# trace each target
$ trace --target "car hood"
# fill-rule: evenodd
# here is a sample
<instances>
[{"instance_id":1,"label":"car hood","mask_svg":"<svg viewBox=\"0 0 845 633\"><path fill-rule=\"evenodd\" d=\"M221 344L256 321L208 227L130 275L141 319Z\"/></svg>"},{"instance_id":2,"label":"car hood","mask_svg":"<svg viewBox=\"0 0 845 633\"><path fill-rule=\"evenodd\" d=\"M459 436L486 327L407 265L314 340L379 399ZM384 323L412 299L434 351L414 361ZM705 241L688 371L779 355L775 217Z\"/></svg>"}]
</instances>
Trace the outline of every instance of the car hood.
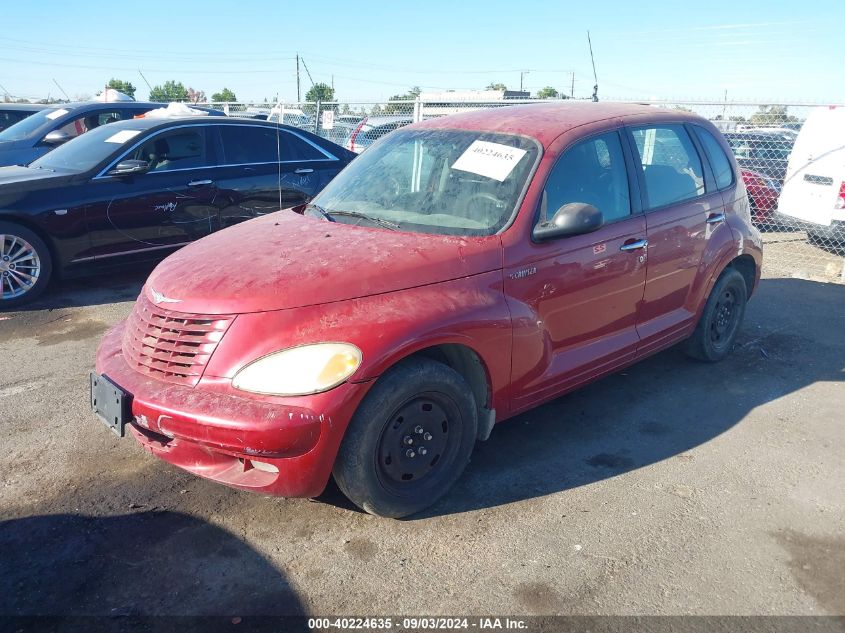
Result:
<instances>
[{"instance_id":1,"label":"car hood","mask_svg":"<svg viewBox=\"0 0 845 633\"><path fill-rule=\"evenodd\" d=\"M223 230L187 246L164 260L151 274L144 289L147 297L167 310L200 314L233 314L287 309L357 298L441 282L502 268L502 249L499 237L460 237L411 233L328 222L287 211L282 211Z\"/></svg>"},{"instance_id":2,"label":"car hood","mask_svg":"<svg viewBox=\"0 0 845 633\"><path fill-rule=\"evenodd\" d=\"M0 208L6 207L14 203L23 194L38 190L56 187L72 179L72 174L56 172L50 170L34 169L16 166L0 167Z\"/></svg>"}]
</instances>

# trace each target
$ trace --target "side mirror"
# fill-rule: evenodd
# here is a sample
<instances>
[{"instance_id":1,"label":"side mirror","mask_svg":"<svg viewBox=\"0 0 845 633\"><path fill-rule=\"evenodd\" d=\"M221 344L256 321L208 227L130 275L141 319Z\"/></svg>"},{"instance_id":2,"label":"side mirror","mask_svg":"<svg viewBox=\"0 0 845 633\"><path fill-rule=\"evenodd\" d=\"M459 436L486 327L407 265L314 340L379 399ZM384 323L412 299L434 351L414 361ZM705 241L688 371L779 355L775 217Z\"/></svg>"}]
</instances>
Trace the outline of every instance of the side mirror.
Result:
<instances>
[{"instance_id":1,"label":"side mirror","mask_svg":"<svg viewBox=\"0 0 845 633\"><path fill-rule=\"evenodd\" d=\"M49 145L60 145L70 140L71 140L71 136L66 132L60 130L56 130L47 134L44 138L42 142Z\"/></svg>"},{"instance_id":2,"label":"side mirror","mask_svg":"<svg viewBox=\"0 0 845 633\"><path fill-rule=\"evenodd\" d=\"M556 212L551 220L538 224L533 231L533 238L538 241L583 234L595 231L603 225L602 212L590 204L579 202L565 204Z\"/></svg>"},{"instance_id":3,"label":"side mirror","mask_svg":"<svg viewBox=\"0 0 845 633\"><path fill-rule=\"evenodd\" d=\"M107 172L108 176L122 177L147 173L150 169L150 165L147 161L141 160L125 160L120 162Z\"/></svg>"}]
</instances>

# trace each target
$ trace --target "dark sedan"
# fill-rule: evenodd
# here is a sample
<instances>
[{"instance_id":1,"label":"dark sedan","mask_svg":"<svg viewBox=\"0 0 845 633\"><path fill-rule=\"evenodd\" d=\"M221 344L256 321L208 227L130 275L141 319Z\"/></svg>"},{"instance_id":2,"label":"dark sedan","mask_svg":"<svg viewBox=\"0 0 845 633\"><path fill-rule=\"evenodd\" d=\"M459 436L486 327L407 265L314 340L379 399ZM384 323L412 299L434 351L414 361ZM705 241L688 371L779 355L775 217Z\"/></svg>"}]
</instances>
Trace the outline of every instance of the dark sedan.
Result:
<instances>
[{"instance_id":1,"label":"dark sedan","mask_svg":"<svg viewBox=\"0 0 845 633\"><path fill-rule=\"evenodd\" d=\"M0 132L24 119L46 108L47 106L39 104L21 103L0 103Z\"/></svg>"},{"instance_id":2,"label":"dark sedan","mask_svg":"<svg viewBox=\"0 0 845 633\"><path fill-rule=\"evenodd\" d=\"M114 265L161 257L181 246L237 222L310 201L356 154L304 130L265 122L217 117L198 118L129 120L102 126L57 148L26 167L0 167L0 310L32 299L44 290L52 275L77 276Z\"/></svg>"},{"instance_id":3,"label":"dark sedan","mask_svg":"<svg viewBox=\"0 0 845 633\"><path fill-rule=\"evenodd\" d=\"M154 109L165 107L167 104L127 101L123 102L83 102L51 105L29 116L0 132L0 166L17 165L26 165L60 145L82 134L102 125L118 121L130 119Z\"/></svg>"}]
</instances>

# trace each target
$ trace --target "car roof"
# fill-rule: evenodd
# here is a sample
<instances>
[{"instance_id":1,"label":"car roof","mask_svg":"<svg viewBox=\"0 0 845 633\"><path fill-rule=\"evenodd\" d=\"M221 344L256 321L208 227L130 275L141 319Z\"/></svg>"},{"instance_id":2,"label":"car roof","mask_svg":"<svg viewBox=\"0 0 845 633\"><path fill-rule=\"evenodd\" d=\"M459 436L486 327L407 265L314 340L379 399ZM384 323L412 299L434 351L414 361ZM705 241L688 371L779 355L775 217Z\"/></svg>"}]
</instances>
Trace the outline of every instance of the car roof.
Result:
<instances>
[{"instance_id":1,"label":"car roof","mask_svg":"<svg viewBox=\"0 0 845 633\"><path fill-rule=\"evenodd\" d=\"M463 129L529 136L536 139L546 147L563 133L579 126L607 119L639 115L638 124L650 121L704 121L701 117L687 112L629 103L596 103L585 101L558 101L558 102L515 105L476 110L428 120L413 125L414 128L445 129Z\"/></svg>"},{"instance_id":2,"label":"car roof","mask_svg":"<svg viewBox=\"0 0 845 633\"><path fill-rule=\"evenodd\" d=\"M362 117L360 121L366 126L370 126L374 127L386 124L405 121L409 122L413 121L413 117L409 115L378 115L376 116L370 116Z\"/></svg>"},{"instance_id":3,"label":"car roof","mask_svg":"<svg viewBox=\"0 0 845 633\"><path fill-rule=\"evenodd\" d=\"M47 108L48 106L44 104L20 103L0 103L0 110L5 111L18 111L35 112Z\"/></svg>"},{"instance_id":4,"label":"car roof","mask_svg":"<svg viewBox=\"0 0 845 633\"><path fill-rule=\"evenodd\" d=\"M145 131L157 128L165 128L177 123L181 126L188 125L199 125L211 123L218 125L244 125L268 127L274 129L278 128L284 130L300 132L300 128L251 118L225 117L209 115L205 116L193 116L158 118L135 118L109 123L110 128L115 130L128 129Z\"/></svg>"}]
</instances>

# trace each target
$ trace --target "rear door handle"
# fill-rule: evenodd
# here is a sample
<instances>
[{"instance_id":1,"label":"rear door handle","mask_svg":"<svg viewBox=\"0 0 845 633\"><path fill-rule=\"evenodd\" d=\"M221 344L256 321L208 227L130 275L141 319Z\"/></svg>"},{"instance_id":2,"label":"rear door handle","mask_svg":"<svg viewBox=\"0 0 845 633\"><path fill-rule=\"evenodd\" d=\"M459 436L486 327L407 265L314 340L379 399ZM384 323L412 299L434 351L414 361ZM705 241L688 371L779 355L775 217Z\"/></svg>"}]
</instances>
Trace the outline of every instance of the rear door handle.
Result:
<instances>
[{"instance_id":1,"label":"rear door handle","mask_svg":"<svg viewBox=\"0 0 845 633\"><path fill-rule=\"evenodd\" d=\"M635 241L623 244L620 248L621 251L631 251L643 249L648 246L648 240L644 239L640 239Z\"/></svg>"},{"instance_id":2,"label":"rear door handle","mask_svg":"<svg viewBox=\"0 0 845 633\"><path fill-rule=\"evenodd\" d=\"M191 187L209 185L213 184L213 181L209 179L204 179L206 180L195 180L188 182L188 186Z\"/></svg>"},{"instance_id":3,"label":"rear door handle","mask_svg":"<svg viewBox=\"0 0 845 633\"><path fill-rule=\"evenodd\" d=\"M706 221L707 224L717 224L725 221L725 213L714 213L709 215Z\"/></svg>"},{"instance_id":4,"label":"rear door handle","mask_svg":"<svg viewBox=\"0 0 845 633\"><path fill-rule=\"evenodd\" d=\"M311 168L298 168L300 169L296 169L294 173L297 174L304 174L313 173L314 170Z\"/></svg>"}]
</instances>

